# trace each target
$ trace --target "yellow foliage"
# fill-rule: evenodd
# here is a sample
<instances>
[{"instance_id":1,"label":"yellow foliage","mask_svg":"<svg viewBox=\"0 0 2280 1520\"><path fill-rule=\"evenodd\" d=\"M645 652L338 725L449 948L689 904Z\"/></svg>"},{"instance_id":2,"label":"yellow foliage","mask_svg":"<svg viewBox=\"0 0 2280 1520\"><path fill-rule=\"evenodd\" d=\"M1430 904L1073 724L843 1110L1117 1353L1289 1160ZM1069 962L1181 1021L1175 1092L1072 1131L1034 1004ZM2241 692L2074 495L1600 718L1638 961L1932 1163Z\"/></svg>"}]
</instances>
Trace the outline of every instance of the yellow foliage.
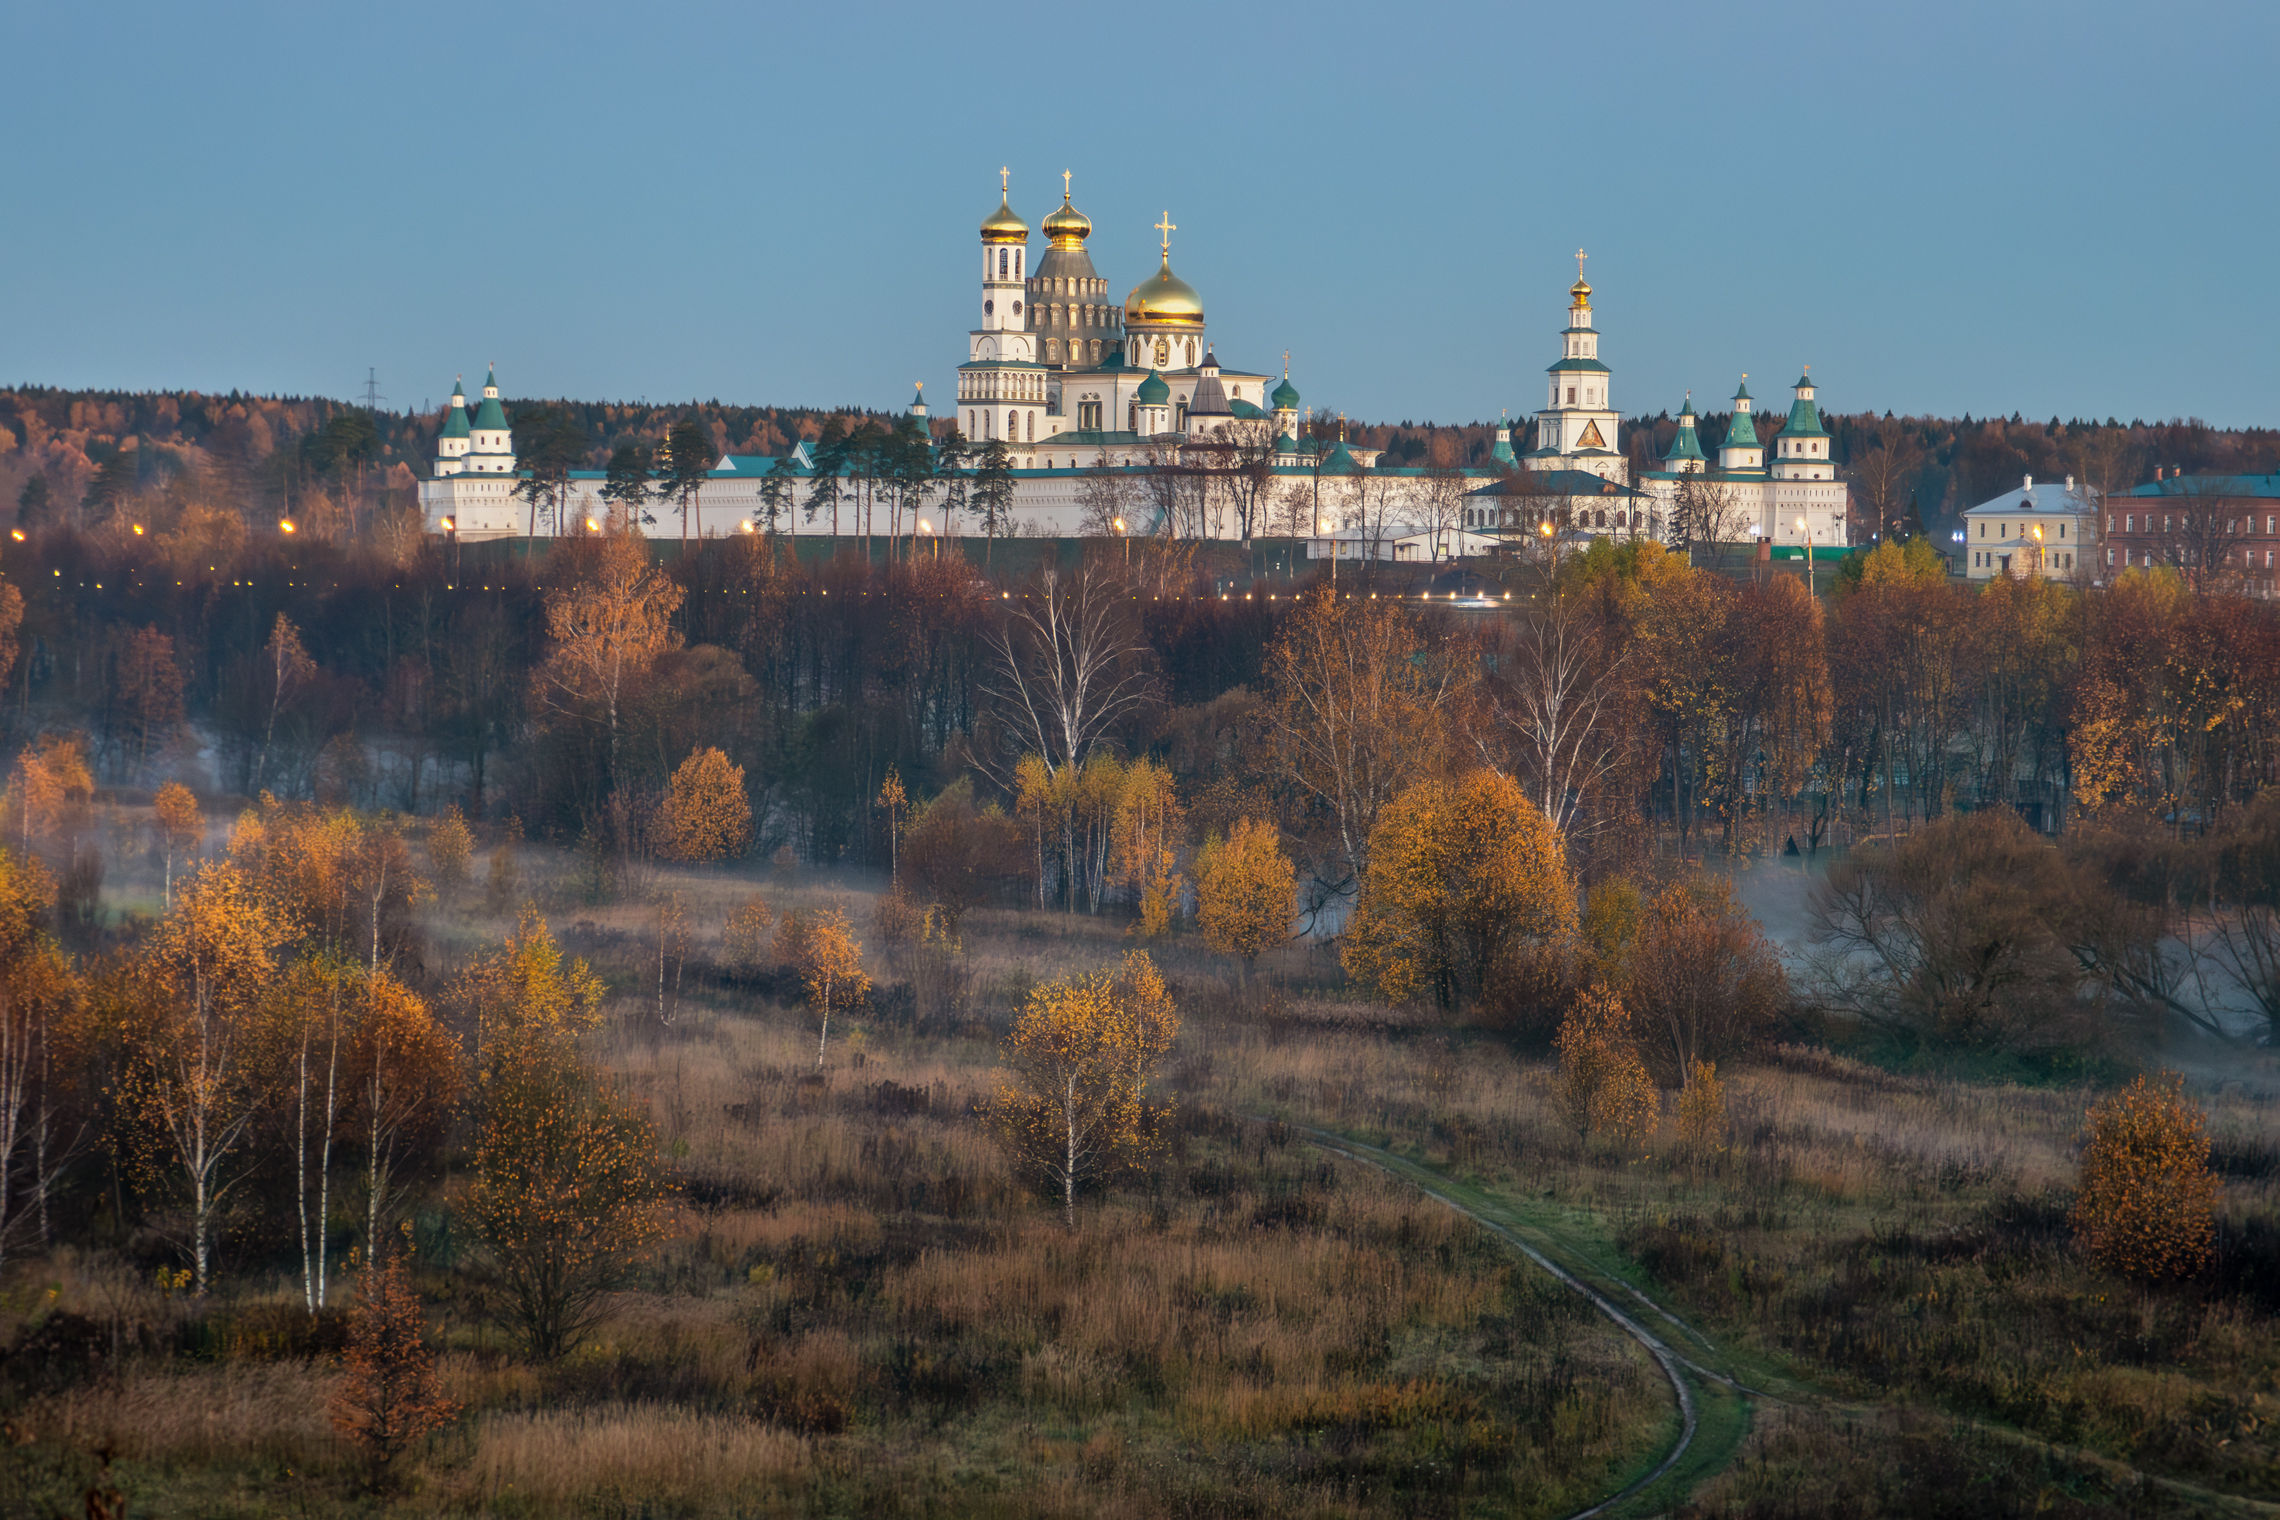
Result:
<instances>
[{"instance_id":1,"label":"yellow foliage","mask_svg":"<svg viewBox=\"0 0 2280 1520\"><path fill-rule=\"evenodd\" d=\"M1509 777L1482 769L1453 782L1430 779L1407 789L1385 808L1371 837L1361 896L1346 931L1342 957L1348 972L1394 1002L1429 992L1440 1007L1451 1007L1489 984L1509 958L1529 946L1565 942L1577 931L1577 913L1562 838Z\"/></svg>"},{"instance_id":2,"label":"yellow foliage","mask_svg":"<svg viewBox=\"0 0 2280 1520\"><path fill-rule=\"evenodd\" d=\"M768 949L767 936L777 917L758 893L753 893L732 910L724 926L722 944L724 958L729 966L738 972L749 975L762 967Z\"/></svg>"},{"instance_id":3,"label":"yellow foliage","mask_svg":"<svg viewBox=\"0 0 2280 1520\"><path fill-rule=\"evenodd\" d=\"M1010 1072L1000 1080L989 1108L992 1123L1020 1164L1060 1193L1067 1225L1074 1229L1074 1194L1083 1183L1143 1160L1157 1147L1162 1110L1146 1103L1146 1085L1154 1066L1178 1036L1179 1020L1163 978L1145 951L1128 952L1115 972L1060 979L1035 987L1003 1050Z\"/></svg>"},{"instance_id":4,"label":"yellow foliage","mask_svg":"<svg viewBox=\"0 0 2280 1520\"><path fill-rule=\"evenodd\" d=\"M489 1048L499 1038L524 1032L570 1036L598 1027L605 986L581 958L567 964L546 923L535 907L524 907L515 931L501 949L472 963L455 979L452 1000L468 1011L487 1060Z\"/></svg>"},{"instance_id":5,"label":"yellow foliage","mask_svg":"<svg viewBox=\"0 0 2280 1520\"><path fill-rule=\"evenodd\" d=\"M1582 996L1562 1024L1554 1043L1560 1059L1557 1095L1562 1112L1581 1138L1599 1134L1634 1140L1652 1129L1659 1107L1657 1093L1632 1039L1627 1012L1612 992L1596 985Z\"/></svg>"},{"instance_id":6,"label":"yellow foliage","mask_svg":"<svg viewBox=\"0 0 2280 1520\"><path fill-rule=\"evenodd\" d=\"M1723 1084L1717 1076L1714 1064L1698 1060L1689 1067L1686 1084L1679 1096L1677 1110L1680 1132L1685 1140L1696 1146L1707 1145L1722 1132L1725 1123L1726 1101Z\"/></svg>"},{"instance_id":7,"label":"yellow foliage","mask_svg":"<svg viewBox=\"0 0 2280 1520\"><path fill-rule=\"evenodd\" d=\"M740 856L751 846L751 813L743 767L733 765L719 748L707 747L692 752L673 775L663 812L665 854L674 859L691 862L705 862Z\"/></svg>"},{"instance_id":8,"label":"yellow foliage","mask_svg":"<svg viewBox=\"0 0 2280 1520\"><path fill-rule=\"evenodd\" d=\"M429 827L425 847L432 877L439 893L448 898L466 885L474 848L472 835L458 806L453 804Z\"/></svg>"},{"instance_id":9,"label":"yellow foliage","mask_svg":"<svg viewBox=\"0 0 2280 1520\"><path fill-rule=\"evenodd\" d=\"M1197 918L1208 945L1217 952L1241 955L1248 966L1262 952L1289 939L1295 908L1295 874L1275 827L1265 820L1239 818L1225 839L1210 842L1197 862L1198 898Z\"/></svg>"},{"instance_id":10,"label":"yellow foliage","mask_svg":"<svg viewBox=\"0 0 2280 1520\"><path fill-rule=\"evenodd\" d=\"M854 936L850 919L843 908L829 907L802 914L786 913L777 933L778 960L798 970L811 1007L817 1011L819 1022L817 1069L822 1067L832 1009L858 1006L867 999L872 984L861 966L862 947Z\"/></svg>"},{"instance_id":11,"label":"yellow foliage","mask_svg":"<svg viewBox=\"0 0 2280 1520\"><path fill-rule=\"evenodd\" d=\"M2214 1252L2214 1217L2220 1182L2209 1167L2210 1148L2203 1111L2185 1097L2182 1077L2170 1072L2151 1082L2144 1075L2090 1109L2076 1202L2070 1218L2079 1244L2097 1263L2143 1281L2188 1276L2207 1264Z\"/></svg>"}]
</instances>

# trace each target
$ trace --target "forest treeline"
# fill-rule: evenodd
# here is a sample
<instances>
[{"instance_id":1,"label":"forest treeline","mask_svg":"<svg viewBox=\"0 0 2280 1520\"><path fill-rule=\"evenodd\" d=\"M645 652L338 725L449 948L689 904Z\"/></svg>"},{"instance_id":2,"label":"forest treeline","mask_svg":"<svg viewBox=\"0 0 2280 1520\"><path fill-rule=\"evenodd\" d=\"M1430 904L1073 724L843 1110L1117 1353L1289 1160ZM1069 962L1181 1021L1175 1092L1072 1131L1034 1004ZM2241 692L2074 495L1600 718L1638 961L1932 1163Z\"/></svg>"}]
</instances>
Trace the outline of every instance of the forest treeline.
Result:
<instances>
[{"instance_id":1,"label":"forest treeline","mask_svg":"<svg viewBox=\"0 0 2280 1520\"><path fill-rule=\"evenodd\" d=\"M21 518L89 525L122 497L159 490L191 491L259 516L316 509L320 529L361 532L390 500L403 505L433 461L443 402L419 413L371 410L338 400L169 392L74 391L22 385L0 391L0 516L14 502ZM1825 412L1833 458L1853 479L1858 524L1944 535L1962 510L2017 486L2025 474L2049 481L2073 476L2099 492L2128 488L2155 470L2264 473L2280 467L2280 429L2219 429L2197 420L1954 418ZM901 415L860 409L738 406L718 402L608 402L508 400L509 416L544 411L584 442L584 467L600 471L621 446L657 449L676 422L695 420L721 453L773 456L801 440L819 440L835 419L848 429ZM1495 423L1366 422L1314 409L1315 432L1384 451L1388 465L1485 464L1494 445ZM1665 412L1628 419L1621 432L1634 475L1656 469L1676 433L1676 419ZM1769 445L1786 412L1772 401L1757 416L1758 435ZM1711 411L1697 418L1700 437L1723 438L1730 415ZM1526 450L1528 422L1520 419L1514 447Z\"/></svg>"}]
</instances>

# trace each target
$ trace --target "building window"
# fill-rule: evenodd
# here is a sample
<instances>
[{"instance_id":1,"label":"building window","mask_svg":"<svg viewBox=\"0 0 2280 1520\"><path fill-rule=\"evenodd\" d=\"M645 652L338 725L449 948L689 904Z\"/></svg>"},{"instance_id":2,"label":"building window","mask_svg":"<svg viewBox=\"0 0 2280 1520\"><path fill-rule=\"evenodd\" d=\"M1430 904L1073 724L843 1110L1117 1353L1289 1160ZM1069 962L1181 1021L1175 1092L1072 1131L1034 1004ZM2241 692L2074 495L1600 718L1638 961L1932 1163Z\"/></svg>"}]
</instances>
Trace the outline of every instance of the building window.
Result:
<instances>
[{"instance_id":1,"label":"building window","mask_svg":"<svg viewBox=\"0 0 2280 1520\"><path fill-rule=\"evenodd\" d=\"M1573 387L1567 387L1567 403L1571 405L1575 404L1576 398L1576 389Z\"/></svg>"}]
</instances>

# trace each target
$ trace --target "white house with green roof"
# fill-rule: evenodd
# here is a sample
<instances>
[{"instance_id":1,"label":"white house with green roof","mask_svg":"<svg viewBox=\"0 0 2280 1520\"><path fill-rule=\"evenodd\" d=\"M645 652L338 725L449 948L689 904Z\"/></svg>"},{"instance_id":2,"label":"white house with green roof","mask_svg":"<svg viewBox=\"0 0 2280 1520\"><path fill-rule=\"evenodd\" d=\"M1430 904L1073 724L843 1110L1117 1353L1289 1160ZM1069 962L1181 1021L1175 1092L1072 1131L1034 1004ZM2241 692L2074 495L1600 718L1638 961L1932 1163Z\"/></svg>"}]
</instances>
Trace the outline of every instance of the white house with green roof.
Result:
<instances>
[{"instance_id":1,"label":"white house with green roof","mask_svg":"<svg viewBox=\"0 0 2280 1520\"><path fill-rule=\"evenodd\" d=\"M456 380L439 437L432 478L419 484L421 505L431 531L452 531L474 539L516 533L514 491L519 479L509 422L501 405L494 365L482 388L480 405L470 420L462 384Z\"/></svg>"}]
</instances>

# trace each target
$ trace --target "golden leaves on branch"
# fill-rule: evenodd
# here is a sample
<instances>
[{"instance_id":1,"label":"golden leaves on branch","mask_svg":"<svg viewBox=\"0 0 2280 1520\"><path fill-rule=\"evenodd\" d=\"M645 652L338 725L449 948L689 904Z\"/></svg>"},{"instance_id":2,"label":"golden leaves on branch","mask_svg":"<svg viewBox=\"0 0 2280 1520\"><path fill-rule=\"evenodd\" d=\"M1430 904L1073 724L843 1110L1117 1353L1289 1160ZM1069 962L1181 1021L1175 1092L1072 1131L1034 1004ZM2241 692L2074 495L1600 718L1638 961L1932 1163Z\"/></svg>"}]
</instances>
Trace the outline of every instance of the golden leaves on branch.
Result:
<instances>
[{"instance_id":1,"label":"golden leaves on branch","mask_svg":"<svg viewBox=\"0 0 2280 1520\"><path fill-rule=\"evenodd\" d=\"M1593 987L1579 997L1554 1039L1559 1062L1555 1091L1560 1110L1581 1139L1597 1135L1634 1140L1651 1132L1659 1111L1658 1094L1632 1039L1629 1016L1617 997L1605 987Z\"/></svg>"},{"instance_id":2,"label":"golden leaves on branch","mask_svg":"<svg viewBox=\"0 0 2280 1520\"><path fill-rule=\"evenodd\" d=\"M673 860L698 863L741 857L751 846L751 809L745 786L745 768L731 764L724 752L712 746L694 750L674 772L662 811L664 853Z\"/></svg>"},{"instance_id":3,"label":"golden leaves on branch","mask_svg":"<svg viewBox=\"0 0 2280 1520\"><path fill-rule=\"evenodd\" d=\"M1272 822L1243 817L1235 822L1225 839L1208 842L1196 861L1198 901L1197 920L1209 947L1221 953L1240 955L1248 968L1262 952L1289 940L1295 912L1295 873Z\"/></svg>"},{"instance_id":4,"label":"golden leaves on branch","mask_svg":"<svg viewBox=\"0 0 2280 1520\"><path fill-rule=\"evenodd\" d=\"M861 967L862 949L845 909L835 906L802 913L785 912L776 934L776 955L779 963L793 967L799 973L809 1004L819 1017L817 1069L822 1069L832 1009L858 1006L867 1000L872 983Z\"/></svg>"},{"instance_id":5,"label":"golden leaves on branch","mask_svg":"<svg viewBox=\"0 0 2280 1520\"><path fill-rule=\"evenodd\" d=\"M474 848L473 836L458 805L454 802L429 827L425 841L425 849L432 881L439 897L448 903L467 885Z\"/></svg>"},{"instance_id":6,"label":"golden leaves on branch","mask_svg":"<svg viewBox=\"0 0 2280 1520\"><path fill-rule=\"evenodd\" d=\"M369 1268L349 1318L349 1337L344 1359L346 1376L330 1404L331 1423L366 1453L376 1482L385 1481L395 1459L422 1437L456 1418L459 1408L444 1395L426 1341L425 1318L400 1255Z\"/></svg>"},{"instance_id":7,"label":"golden leaves on branch","mask_svg":"<svg viewBox=\"0 0 2280 1520\"><path fill-rule=\"evenodd\" d=\"M2088 1110L2086 1139L2076 1200L2070 1219L2079 1246L2094 1260L2108 1269L2145 1281L2192 1275L2212 1259L2219 1181L2209 1167L2210 1148L2203 1111L2185 1096L2182 1076L2167 1072L2151 1080L2142 1075Z\"/></svg>"},{"instance_id":8,"label":"golden leaves on branch","mask_svg":"<svg viewBox=\"0 0 2280 1520\"><path fill-rule=\"evenodd\" d=\"M1154 1067L1177 1037L1180 1022L1165 983L1146 951L1131 951L1114 972L1057 979L1034 988L1003 1050L1009 1073L1001 1079L988 1108L989 1120L1020 1166L1061 1195L1066 1226L1074 1230L1074 1198L1081 1185L1144 1161L1158 1146L1164 1108L1148 1105L1146 1088Z\"/></svg>"},{"instance_id":9,"label":"golden leaves on branch","mask_svg":"<svg viewBox=\"0 0 2280 1520\"><path fill-rule=\"evenodd\" d=\"M1342 956L1347 971L1391 1002L1427 994L1443 1009L1480 995L1515 958L1534 946L1565 942L1576 933L1577 913L1563 840L1509 776L1481 769L1453 781L1427 779L1408 788L1384 809L1373 832L1359 900L1347 927Z\"/></svg>"}]
</instances>

